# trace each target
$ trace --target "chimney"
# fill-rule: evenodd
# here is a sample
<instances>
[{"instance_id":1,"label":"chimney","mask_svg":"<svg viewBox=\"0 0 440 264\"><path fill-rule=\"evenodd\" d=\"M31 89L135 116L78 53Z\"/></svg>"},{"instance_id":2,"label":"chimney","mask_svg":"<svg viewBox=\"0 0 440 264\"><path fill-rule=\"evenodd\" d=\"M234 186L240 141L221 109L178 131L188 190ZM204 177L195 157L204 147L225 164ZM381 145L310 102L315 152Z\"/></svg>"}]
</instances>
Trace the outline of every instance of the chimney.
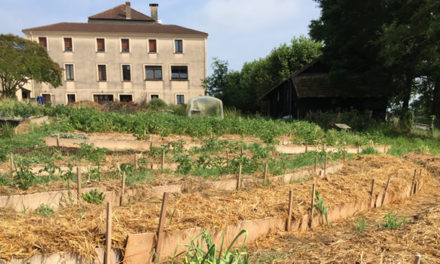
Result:
<instances>
[{"instance_id":1,"label":"chimney","mask_svg":"<svg viewBox=\"0 0 440 264\"><path fill-rule=\"evenodd\" d=\"M156 3L153 3L149 4L151 11L151 17L156 21L158 21L158 4Z\"/></svg>"},{"instance_id":2,"label":"chimney","mask_svg":"<svg viewBox=\"0 0 440 264\"><path fill-rule=\"evenodd\" d=\"M126 8L126 18L127 20L131 19L131 5L129 1L128 0L125 4Z\"/></svg>"}]
</instances>

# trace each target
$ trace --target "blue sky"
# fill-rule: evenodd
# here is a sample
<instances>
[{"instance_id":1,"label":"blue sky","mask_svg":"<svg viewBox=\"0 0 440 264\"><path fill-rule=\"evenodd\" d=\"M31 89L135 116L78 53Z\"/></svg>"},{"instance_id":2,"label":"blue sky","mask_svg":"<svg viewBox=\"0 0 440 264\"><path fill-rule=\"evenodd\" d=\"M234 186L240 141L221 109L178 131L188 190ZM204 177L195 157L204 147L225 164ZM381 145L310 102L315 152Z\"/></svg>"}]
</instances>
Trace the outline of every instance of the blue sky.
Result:
<instances>
[{"instance_id":1,"label":"blue sky","mask_svg":"<svg viewBox=\"0 0 440 264\"><path fill-rule=\"evenodd\" d=\"M150 14L148 3L159 3L159 18L165 24L175 24L191 28L209 33L208 44L208 56L211 63L211 58L216 57L228 61L232 69L239 70L245 61L251 61L265 56L274 48L284 43L290 42L292 38L308 34L308 26L311 20L319 17L320 11L316 3L312 0L148 0L132 0L131 4L133 8L143 13ZM126 2L121 0L0 0L0 15L1 19L0 28L0 33L11 33L23 36L21 29L62 22L87 22L87 17Z\"/></svg>"}]
</instances>

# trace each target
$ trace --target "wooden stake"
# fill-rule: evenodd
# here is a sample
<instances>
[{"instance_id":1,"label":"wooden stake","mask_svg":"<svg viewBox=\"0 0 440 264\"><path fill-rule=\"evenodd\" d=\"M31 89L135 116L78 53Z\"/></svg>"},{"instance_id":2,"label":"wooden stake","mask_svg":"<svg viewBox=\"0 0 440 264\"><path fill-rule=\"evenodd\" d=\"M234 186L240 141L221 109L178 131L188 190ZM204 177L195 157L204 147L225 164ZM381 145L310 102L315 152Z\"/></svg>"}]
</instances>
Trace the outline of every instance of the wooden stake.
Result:
<instances>
[{"instance_id":1,"label":"wooden stake","mask_svg":"<svg viewBox=\"0 0 440 264\"><path fill-rule=\"evenodd\" d=\"M361 151L359 150L361 149L360 145L358 145L357 152L358 156L359 155Z\"/></svg>"},{"instance_id":2,"label":"wooden stake","mask_svg":"<svg viewBox=\"0 0 440 264\"><path fill-rule=\"evenodd\" d=\"M347 150L345 150L344 153L344 162L348 161L347 160Z\"/></svg>"},{"instance_id":3,"label":"wooden stake","mask_svg":"<svg viewBox=\"0 0 440 264\"><path fill-rule=\"evenodd\" d=\"M112 235L112 210L111 203L109 202L107 202L106 229L106 242L105 253L104 264L110 264L111 262L111 255Z\"/></svg>"},{"instance_id":4,"label":"wooden stake","mask_svg":"<svg viewBox=\"0 0 440 264\"><path fill-rule=\"evenodd\" d=\"M324 167L324 177L328 176L327 175L327 152L325 152Z\"/></svg>"},{"instance_id":5,"label":"wooden stake","mask_svg":"<svg viewBox=\"0 0 440 264\"><path fill-rule=\"evenodd\" d=\"M313 218L315 203L315 184L313 184L312 189L312 193L311 208L311 212L310 227L312 230L313 226Z\"/></svg>"},{"instance_id":6,"label":"wooden stake","mask_svg":"<svg viewBox=\"0 0 440 264\"><path fill-rule=\"evenodd\" d=\"M305 149L305 153L309 152L308 151L308 144L306 142Z\"/></svg>"},{"instance_id":7,"label":"wooden stake","mask_svg":"<svg viewBox=\"0 0 440 264\"><path fill-rule=\"evenodd\" d=\"M237 178L236 190L239 190L241 188L241 184L242 170L242 166L243 165L239 164L239 168Z\"/></svg>"},{"instance_id":8,"label":"wooden stake","mask_svg":"<svg viewBox=\"0 0 440 264\"><path fill-rule=\"evenodd\" d=\"M290 190L289 193L289 202L288 213L287 224L286 231L291 231L291 222L293 207L293 190Z\"/></svg>"},{"instance_id":9,"label":"wooden stake","mask_svg":"<svg viewBox=\"0 0 440 264\"><path fill-rule=\"evenodd\" d=\"M370 199L370 207L371 205L375 199L374 198L374 191L375 179L373 179L371 184Z\"/></svg>"},{"instance_id":10,"label":"wooden stake","mask_svg":"<svg viewBox=\"0 0 440 264\"><path fill-rule=\"evenodd\" d=\"M136 152L134 155L134 161L135 169L138 169L138 155Z\"/></svg>"},{"instance_id":11,"label":"wooden stake","mask_svg":"<svg viewBox=\"0 0 440 264\"><path fill-rule=\"evenodd\" d=\"M415 194L415 183L417 172L416 168L414 171L414 175L413 175L411 187L410 194L411 195Z\"/></svg>"},{"instance_id":12,"label":"wooden stake","mask_svg":"<svg viewBox=\"0 0 440 264\"><path fill-rule=\"evenodd\" d=\"M266 184L267 182L268 165L268 164L266 161L264 169L263 178L264 179L263 184Z\"/></svg>"},{"instance_id":13,"label":"wooden stake","mask_svg":"<svg viewBox=\"0 0 440 264\"><path fill-rule=\"evenodd\" d=\"M163 197L162 205L160 215L158 228L157 235L156 247L155 249L156 253L156 257L157 263L160 258L160 254L159 247L161 243L163 234L162 235L163 231L165 222L167 206L168 202L168 198L169 194L166 192L164 192Z\"/></svg>"},{"instance_id":14,"label":"wooden stake","mask_svg":"<svg viewBox=\"0 0 440 264\"><path fill-rule=\"evenodd\" d=\"M422 168L420 168L419 177L420 179L422 176Z\"/></svg>"},{"instance_id":15,"label":"wooden stake","mask_svg":"<svg viewBox=\"0 0 440 264\"><path fill-rule=\"evenodd\" d=\"M162 171L164 169L165 159L165 149L163 149L162 153L161 166Z\"/></svg>"},{"instance_id":16,"label":"wooden stake","mask_svg":"<svg viewBox=\"0 0 440 264\"><path fill-rule=\"evenodd\" d=\"M390 183L391 176L389 176L387 182L384 193L382 201L382 205L384 204L386 197L387 193Z\"/></svg>"},{"instance_id":17,"label":"wooden stake","mask_svg":"<svg viewBox=\"0 0 440 264\"><path fill-rule=\"evenodd\" d=\"M60 147L60 140L59 135L57 135L56 142L57 147Z\"/></svg>"},{"instance_id":18,"label":"wooden stake","mask_svg":"<svg viewBox=\"0 0 440 264\"><path fill-rule=\"evenodd\" d=\"M243 155L243 147L241 147L241 149L240 154Z\"/></svg>"},{"instance_id":19,"label":"wooden stake","mask_svg":"<svg viewBox=\"0 0 440 264\"><path fill-rule=\"evenodd\" d=\"M318 158L316 155L315 157L314 172L317 173L317 170Z\"/></svg>"},{"instance_id":20,"label":"wooden stake","mask_svg":"<svg viewBox=\"0 0 440 264\"><path fill-rule=\"evenodd\" d=\"M14 166L15 168L14 163L14 157L12 153L10 153L10 169L11 175L14 171Z\"/></svg>"},{"instance_id":21,"label":"wooden stake","mask_svg":"<svg viewBox=\"0 0 440 264\"><path fill-rule=\"evenodd\" d=\"M121 207L123 204L124 197L125 191L125 184L126 176L126 172L124 171L122 175L121 190L120 205Z\"/></svg>"},{"instance_id":22,"label":"wooden stake","mask_svg":"<svg viewBox=\"0 0 440 264\"><path fill-rule=\"evenodd\" d=\"M419 254L418 253L415 257L415 259L414 264L420 264L421 260L421 255Z\"/></svg>"},{"instance_id":23,"label":"wooden stake","mask_svg":"<svg viewBox=\"0 0 440 264\"><path fill-rule=\"evenodd\" d=\"M152 151L153 147L153 141L150 141L150 148L149 146L150 153Z\"/></svg>"},{"instance_id":24,"label":"wooden stake","mask_svg":"<svg viewBox=\"0 0 440 264\"><path fill-rule=\"evenodd\" d=\"M77 167L77 203L80 204L81 200L81 195L82 191L81 190L82 186L81 173L79 167Z\"/></svg>"}]
</instances>

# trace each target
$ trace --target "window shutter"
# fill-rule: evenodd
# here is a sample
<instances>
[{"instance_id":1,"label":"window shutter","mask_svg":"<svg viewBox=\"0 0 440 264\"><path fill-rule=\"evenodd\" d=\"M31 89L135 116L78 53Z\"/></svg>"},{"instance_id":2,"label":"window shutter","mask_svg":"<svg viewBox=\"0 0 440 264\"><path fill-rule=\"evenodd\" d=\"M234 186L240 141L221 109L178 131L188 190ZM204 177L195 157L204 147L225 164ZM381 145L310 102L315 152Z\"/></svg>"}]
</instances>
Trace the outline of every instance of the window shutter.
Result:
<instances>
[{"instance_id":1,"label":"window shutter","mask_svg":"<svg viewBox=\"0 0 440 264\"><path fill-rule=\"evenodd\" d=\"M156 52L156 40L149 40L149 52Z\"/></svg>"},{"instance_id":2,"label":"window shutter","mask_svg":"<svg viewBox=\"0 0 440 264\"><path fill-rule=\"evenodd\" d=\"M105 46L104 39L97 39L97 47L98 51L103 51L105 50Z\"/></svg>"}]
</instances>

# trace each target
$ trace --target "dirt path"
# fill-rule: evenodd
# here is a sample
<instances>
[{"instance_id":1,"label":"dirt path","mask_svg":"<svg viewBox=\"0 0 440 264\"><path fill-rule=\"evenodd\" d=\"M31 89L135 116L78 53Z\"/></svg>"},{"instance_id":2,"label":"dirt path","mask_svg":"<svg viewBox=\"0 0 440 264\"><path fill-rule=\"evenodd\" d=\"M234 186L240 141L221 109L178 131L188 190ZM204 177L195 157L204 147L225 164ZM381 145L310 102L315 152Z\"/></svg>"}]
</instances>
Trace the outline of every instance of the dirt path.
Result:
<instances>
[{"instance_id":1,"label":"dirt path","mask_svg":"<svg viewBox=\"0 0 440 264\"><path fill-rule=\"evenodd\" d=\"M437 176L430 186L425 186L422 192L399 204L394 204L370 211L363 214L359 214L342 222L334 223L330 226L320 228L311 233L281 233L261 239L249 247L252 259L251 263L393 263L413 263L416 253L422 254L422 263L440 263L440 192L439 171L430 171ZM394 229L384 227L385 217L390 212L398 215L398 221L405 217L407 222L404 226ZM359 231L359 223L363 217L368 224L363 231Z\"/></svg>"}]
</instances>

